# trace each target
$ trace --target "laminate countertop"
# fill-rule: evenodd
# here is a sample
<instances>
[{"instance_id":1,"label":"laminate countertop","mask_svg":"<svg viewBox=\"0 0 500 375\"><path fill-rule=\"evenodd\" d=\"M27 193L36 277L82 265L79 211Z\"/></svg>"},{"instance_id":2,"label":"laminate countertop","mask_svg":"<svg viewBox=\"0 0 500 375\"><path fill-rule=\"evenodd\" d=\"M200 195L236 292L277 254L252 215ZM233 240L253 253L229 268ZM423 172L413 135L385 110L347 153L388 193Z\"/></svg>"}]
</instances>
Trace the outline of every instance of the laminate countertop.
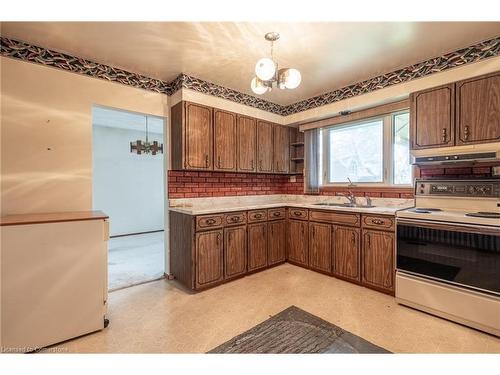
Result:
<instances>
[{"instance_id":1,"label":"laminate countertop","mask_svg":"<svg viewBox=\"0 0 500 375\"><path fill-rule=\"evenodd\" d=\"M36 224L60 222L91 220L103 220L109 218L108 215L100 211L75 211L71 212L62 212L44 213L11 215L0 217L0 226L19 225Z\"/></svg>"},{"instance_id":2,"label":"laminate countertop","mask_svg":"<svg viewBox=\"0 0 500 375\"><path fill-rule=\"evenodd\" d=\"M414 206L414 199L382 198L372 198L372 205L375 206L370 208L362 207L346 207L318 205L317 203L347 203L346 198L342 197L328 196L314 196L277 195L273 196L261 196L208 198L176 199L170 200L169 210L189 215L200 215L240 211L264 209L283 207L291 207L320 210L325 210L390 215L394 215L399 210L405 209ZM358 197L358 204L365 204L367 200L363 197Z\"/></svg>"}]
</instances>

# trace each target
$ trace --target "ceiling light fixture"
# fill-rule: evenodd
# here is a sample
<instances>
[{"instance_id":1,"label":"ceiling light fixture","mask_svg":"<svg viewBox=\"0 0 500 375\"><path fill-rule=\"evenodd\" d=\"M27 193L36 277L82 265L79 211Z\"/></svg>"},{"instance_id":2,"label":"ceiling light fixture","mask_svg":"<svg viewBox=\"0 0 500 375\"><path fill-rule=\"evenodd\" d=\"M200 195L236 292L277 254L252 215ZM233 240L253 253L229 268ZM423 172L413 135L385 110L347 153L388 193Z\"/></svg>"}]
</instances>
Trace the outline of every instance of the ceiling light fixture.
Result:
<instances>
[{"instance_id":1,"label":"ceiling light fixture","mask_svg":"<svg viewBox=\"0 0 500 375\"><path fill-rule=\"evenodd\" d=\"M265 57L258 60L254 70L256 75L251 82L251 89L256 94L261 95L273 89L272 88L274 82L279 89L295 89L301 84L301 74L297 69L289 68L284 68L278 69L278 65L274 60L273 52L274 42L281 38L278 32L270 32L265 34L265 39L271 43L271 58Z\"/></svg>"},{"instance_id":2,"label":"ceiling light fixture","mask_svg":"<svg viewBox=\"0 0 500 375\"><path fill-rule=\"evenodd\" d=\"M146 135L145 140L146 141L138 140L134 142L130 142L130 152L135 153L139 155L144 153L145 154L150 154L155 155L158 153L163 153L163 144L157 141L149 142L148 137L148 116L145 116Z\"/></svg>"}]
</instances>

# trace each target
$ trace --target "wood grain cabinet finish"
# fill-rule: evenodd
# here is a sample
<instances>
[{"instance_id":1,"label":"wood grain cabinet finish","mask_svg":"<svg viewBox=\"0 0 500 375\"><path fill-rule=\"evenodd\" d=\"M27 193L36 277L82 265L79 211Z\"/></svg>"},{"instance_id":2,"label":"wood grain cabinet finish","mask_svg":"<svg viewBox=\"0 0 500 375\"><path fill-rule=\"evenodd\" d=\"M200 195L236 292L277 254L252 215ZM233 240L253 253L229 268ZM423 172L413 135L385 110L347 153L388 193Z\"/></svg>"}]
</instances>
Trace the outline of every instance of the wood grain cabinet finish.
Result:
<instances>
[{"instance_id":1,"label":"wood grain cabinet finish","mask_svg":"<svg viewBox=\"0 0 500 375\"><path fill-rule=\"evenodd\" d=\"M185 136L185 165L186 169L200 169L204 170L212 169L213 164L212 149L213 126L212 121L212 108L191 103L186 103Z\"/></svg>"},{"instance_id":2,"label":"wood grain cabinet finish","mask_svg":"<svg viewBox=\"0 0 500 375\"><path fill-rule=\"evenodd\" d=\"M332 228L330 224L310 222L309 225L309 265L312 269L324 272L330 273L332 264L331 257L332 251L331 242Z\"/></svg>"},{"instance_id":3,"label":"wood grain cabinet finish","mask_svg":"<svg viewBox=\"0 0 500 375\"><path fill-rule=\"evenodd\" d=\"M355 213L347 213L331 211L327 211L309 210L309 218L311 221L331 223L334 224L341 224L346 225L359 226L360 220L360 215Z\"/></svg>"},{"instance_id":4,"label":"wood grain cabinet finish","mask_svg":"<svg viewBox=\"0 0 500 375\"><path fill-rule=\"evenodd\" d=\"M268 265L272 265L284 262L286 261L286 220L277 220L268 223Z\"/></svg>"},{"instance_id":5,"label":"wood grain cabinet finish","mask_svg":"<svg viewBox=\"0 0 500 375\"><path fill-rule=\"evenodd\" d=\"M360 282L360 249L360 230L357 228L353 228L341 226L333 226L332 231L333 235L332 246L332 273L336 276L357 282Z\"/></svg>"},{"instance_id":6,"label":"wood grain cabinet finish","mask_svg":"<svg viewBox=\"0 0 500 375\"><path fill-rule=\"evenodd\" d=\"M207 215L197 216L196 219L196 229L199 230L205 230L217 228L222 226L224 221L224 215L219 215L215 214L217 215Z\"/></svg>"},{"instance_id":7,"label":"wood grain cabinet finish","mask_svg":"<svg viewBox=\"0 0 500 375\"><path fill-rule=\"evenodd\" d=\"M257 121L257 160L258 158L257 167L257 172L273 172L273 138L274 136L273 131L274 125L271 123L263 121Z\"/></svg>"},{"instance_id":8,"label":"wood grain cabinet finish","mask_svg":"<svg viewBox=\"0 0 500 375\"><path fill-rule=\"evenodd\" d=\"M284 126L276 125L274 128L274 149L273 156L274 172L279 173L288 173L290 166L290 143L289 139L290 135L290 129Z\"/></svg>"},{"instance_id":9,"label":"wood grain cabinet finish","mask_svg":"<svg viewBox=\"0 0 500 375\"><path fill-rule=\"evenodd\" d=\"M362 283L380 290L390 293L394 293L394 233L374 230L363 229L361 265L362 271Z\"/></svg>"},{"instance_id":10,"label":"wood grain cabinet finish","mask_svg":"<svg viewBox=\"0 0 500 375\"><path fill-rule=\"evenodd\" d=\"M268 209L268 220L272 220L285 219L286 215L286 209L284 208L276 208L272 209Z\"/></svg>"},{"instance_id":11,"label":"wood grain cabinet finish","mask_svg":"<svg viewBox=\"0 0 500 375\"><path fill-rule=\"evenodd\" d=\"M256 172L256 155L257 151L256 142L256 120L252 118L238 115L237 118L237 170L245 172Z\"/></svg>"},{"instance_id":12,"label":"wood grain cabinet finish","mask_svg":"<svg viewBox=\"0 0 500 375\"><path fill-rule=\"evenodd\" d=\"M308 233L309 235L308 227L308 223L304 221L298 220L289 220L288 231L287 235L288 241L288 252L287 259L291 262L306 266L308 266L309 259L308 248L309 242Z\"/></svg>"},{"instance_id":13,"label":"wood grain cabinet finish","mask_svg":"<svg viewBox=\"0 0 500 375\"><path fill-rule=\"evenodd\" d=\"M299 208L289 208L288 211L288 218L293 219L304 220L308 220L308 211L307 209Z\"/></svg>"},{"instance_id":14,"label":"wood grain cabinet finish","mask_svg":"<svg viewBox=\"0 0 500 375\"><path fill-rule=\"evenodd\" d=\"M456 113L457 145L491 142L496 142L500 141L500 72L457 82L456 87Z\"/></svg>"},{"instance_id":15,"label":"wood grain cabinet finish","mask_svg":"<svg viewBox=\"0 0 500 375\"><path fill-rule=\"evenodd\" d=\"M224 214L224 221L226 226L246 224L247 220L247 213L245 212L238 212L234 213Z\"/></svg>"},{"instance_id":16,"label":"wood grain cabinet finish","mask_svg":"<svg viewBox=\"0 0 500 375\"><path fill-rule=\"evenodd\" d=\"M370 228L383 230L394 231L395 229L395 220L394 216L369 215L362 215L362 227L366 228Z\"/></svg>"},{"instance_id":17,"label":"wood grain cabinet finish","mask_svg":"<svg viewBox=\"0 0 500 375\"><path fill-rule=\"evenodd\" d=\"M248 224L248 271L252 271L267 267L267 252L268 234L268 230L267 223L257 223L253 224Z\"/></svg>"},{"instance_id":18,"label":"wood grain cabinet finish","mask_svg":"<svg viewBox=\"0 0 500 375\"><path fill-rule=\"evenodd\" d=\"M245 274L247 270L247 230L246 226L238 226L234 227L224 228L224 276L225 280L231 279Z\"/></svg>"},{"instance_id":19,"label":"wood grain cabinet finish","mask_svg":"<svg viewBox=\"0 0 500 375\"><path fill-rule=\"evenodd\" d=\"M454 131L455 127L454 110L455 84L446 85L410 94L411 132L411 145L412 149L422 149L436 147L450 146L454 145Z\"/></svg>"},{"instance_id":20,"label":"wood grain cabinet finish","mask_svg":"<svg viewBox=\"0 0 500 375\"><path fill-rule=\"evenodd\" d=\"M253 211L248 211L248 221L249 223L258 222L267 221L267 210L251 210Z\"/></svg>"},{"instance_id":21,"label":"wood grain cabinet finish","mask_svg":"<svg viewBox=\"0 0 500 375\"><path fill-rule=\"evenodd\" d=\"M223 271L223 230L212 230L214 231L201 232L196 234L196 252L195 256L196 274L195 282L197 288L204 288L218 283L222 281L224 276Z\"/></svg>"},{"instance_id":22,"label":"wood grain cabinet finish","mask_svg":"<svg viewBox=\"0 0 500 375\"><path fill-rule=\"evenodd\" d=\"M214 170L225 171L236 171L236 163L237 149L236 138L237 133L236 124L236 114L216 109L215 108L214 113Z\"/></svg>"}]
</instances>

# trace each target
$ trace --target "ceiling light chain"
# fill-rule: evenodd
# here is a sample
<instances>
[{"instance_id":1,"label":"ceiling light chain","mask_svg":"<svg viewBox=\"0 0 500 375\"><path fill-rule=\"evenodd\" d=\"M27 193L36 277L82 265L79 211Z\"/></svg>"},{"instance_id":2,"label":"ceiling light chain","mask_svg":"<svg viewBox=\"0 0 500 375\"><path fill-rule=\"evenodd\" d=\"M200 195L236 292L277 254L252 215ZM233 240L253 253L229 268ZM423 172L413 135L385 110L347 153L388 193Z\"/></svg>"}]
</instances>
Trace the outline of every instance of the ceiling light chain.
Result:
<instances>
[{"instance_id":1,"label":"ceiling light chain","mask_svg":"<svg viewBox=\"0 0 500 375\"><path fill-rule=\"evenodd\" d=\"M286 68L278 69L278 64L274 60L274 42L281 38L278 32L270 32L265 34L265 39L271 43L271 58L263 58L259 59L255 67L256 76L251 80L251 88L254 93L260 95L272 89L274 82L279 89L294 89L300 85L301 81L301 73L296 69Z\"/></svg>"}]
</instances>

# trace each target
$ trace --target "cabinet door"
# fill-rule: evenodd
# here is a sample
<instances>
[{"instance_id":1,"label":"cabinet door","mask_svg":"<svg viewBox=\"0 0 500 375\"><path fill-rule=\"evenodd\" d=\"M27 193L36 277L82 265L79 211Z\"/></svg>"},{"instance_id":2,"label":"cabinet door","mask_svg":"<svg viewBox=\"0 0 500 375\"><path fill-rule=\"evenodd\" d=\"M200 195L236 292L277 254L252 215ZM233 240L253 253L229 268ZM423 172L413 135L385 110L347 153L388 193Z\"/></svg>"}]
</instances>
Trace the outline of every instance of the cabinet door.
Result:
<instances>
[{"instance_id":1,"label":"cabinet door","mask_svg":"<svg viewBox=\"0 0 500 375\"><path fill-rule=\"evenodd\" d=\"M309 258L308 255L308 223L304 221L296 220L289 220L288 231L288 260L300 264L307 266Z\"/></svg>"},{"instance_id":2,"label":"cabinet door","mask_svg":"<svg viewBox=\"0 0 500 375\"><path fill-rule=\"evenodd\" d=\"M268 247L268 263L269 265L278 263L286 261L286 220L278 220L276 221L272 221L268 223L269 236Z\"/></svg>"},{"instance_id":3,"label":"cabinet door","mask_svg":"<svg viewBox=\"0 0 500 375\"><path fill-rule=\"evenodd\" d=\"M356 228L345 227L341 226L333 226L333 239L332 243L333 257L333 274L345 278L355 281L360 281L360 230Z\"/></svg>"},{"instance_id":4,"label":"cabinet door","mask_svg":"<svg viewBox=\"0 0 500 375\"><path fill-rule=\"evenodd\" d=\"M289 133L289 128L284 126L280 126L276 125L278 126L274 126L274 156L273 154L274 161L274 171L278 173L289 173L290 156Z\"/></svg>"},{"instance_id":5,"label":"cabinet door","mask_svg":"<svg viewBox=\"0 0 500 375\"><path fill-rule=\"evenodd\" d=\"M243 116L238 116L237 121L237 167L238 171L252 172L256 171L256 130L256 121L255 119Z\"/></svg>"},{"instance_id":6,"label":"cabinet door","mask_svg":"<svg viewBox=\"0 0 500 375\"><path fill-rule=\"evenodd\" d=\"M457 127L457 144L468 144L500 141L500 72L495 74L479 77L463 81L457 83L456 111Z\"/></svg>"},{"instance_id":7,"label":"cabinet door","mask_svg":"<svg viewBox=\"0 0 500 375\"><path fill-rule=\"evenodd\" d=\"M436 147L450 146L454 145L454 84L438 87L412 94L410 98L411 128L411 145L412 149L422 149Z\"/></svg>"},{"instance_id":8,"label":"cabinet door","mask_svg":"<svg viewBox=\"0 0 500 375\"><path fill-rule=\"evenodd\" d=\"M273 168L273 124L267 122L261 121L257 121L257 161L258 159L257 170L259 172L272 172Z\"/></svg>"},{"instance_id":9,"label":"cabinet door","mask_svg":"<svg viewBox=\"0 0 500 375\"><path fill-rule=\"evenodd\" d=\"M219 110L214 110L214 170L231 171L236 171L236 114Z\"/></svg>"},{"instance_id":10,"label":"cabinet door","mask_svg":"<svg viewBox=\"0 0 500 375\"><path fill-rule=\"evenodd\" d=\"M247 234L245 226L240 226L236 227L224 228L224 275L225 279L228 279L242 275L246 273L247 263Z\"/></svg>"},{"instance_id":11,"label":"cabinet door","mask_svg":"<svg viewBox=\"0 0 500 375\"><path fill-rule=\"evenodd\" d=\"M386 232L370 230L363 230L362 264L362 283L381 289L392 292L394 289L394 234L391 232Z\"/></svg>"},{"instance_id":12,"label":"cabinet door","mask_svg":"<svg viewBox=\"0 0 500 375\"><path fill-rule=\"evenodd\" d=\"M313 269L325 272L331 272L331 254L332 250L331 243L331 237L332 229L330 224L326 224L311 222L309 225L309 236L310 240L309 251L309 266Z\"/></svg>"},{"instance_id":13,"label":"cabinet door","mask_svg":"<svg viewBox=\"0 0 500 375\"><path fill-rule=\"evenodd\" d=\"M213 164L212 141L213 135L212 108L190 103L186 103L185 118L185 169L213 169Z\"/></svg>"},{"instance_id":14,"label":"cabinet door","mask_svg":"<svg viewBox=\"0 0 500 375\"><path fill-rule=\"evenodd\" d=\"M223 238L222 240L223 230L215 230L213 231L202 232L196 234L196 287L201 288L206 287L219 282L223 280Z\"/></svg>"},{"instance_id":15,"label":"cabinet door","mask_svg":"<svg viewBox=\"0 0 500 375\"><path fill-rule=\"evenodd\" d=\"M267 223L248 224L248 270L250 271L266 267L267 265L267 246L268 238L267 231L268 233Z\"/></svg>"}]
</instances>

